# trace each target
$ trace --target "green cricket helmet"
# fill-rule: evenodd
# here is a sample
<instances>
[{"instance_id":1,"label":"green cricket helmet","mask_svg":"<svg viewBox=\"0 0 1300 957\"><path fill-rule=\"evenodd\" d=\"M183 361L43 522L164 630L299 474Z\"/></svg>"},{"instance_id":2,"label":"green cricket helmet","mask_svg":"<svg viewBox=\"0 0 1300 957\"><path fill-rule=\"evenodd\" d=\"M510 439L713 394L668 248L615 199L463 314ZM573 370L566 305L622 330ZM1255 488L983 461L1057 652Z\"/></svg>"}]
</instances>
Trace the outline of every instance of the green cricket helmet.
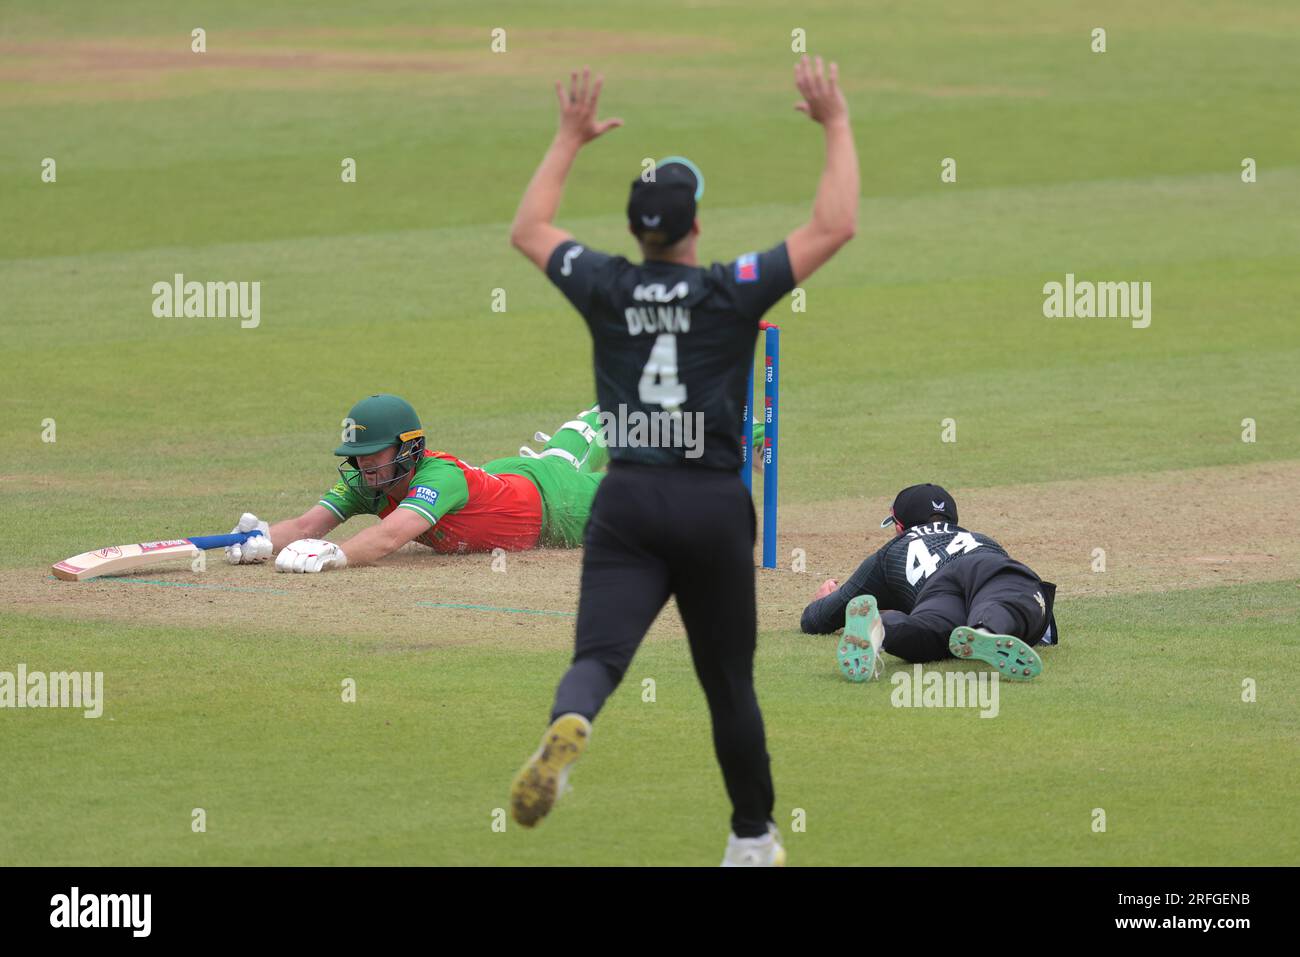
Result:
<instances>
[{"instance_id":1,"label":"green cricket helmet","mask_svg":"<svg viewBox=\"0 0 1300 957\"><path fill-rule=\"evenodd\" d=\"M414 471L426 447L425 434L415 409L402 398L389 394L375 394L355 404L344 421L343 442L333 453L347 460L338 467L345 484L368 501L375 502L390 488L399 483ZM392 462L381 466L363 469L358 464L357 457L376 453L390 447L397 447L397 453ZM393 478L381 479L380 475L392 467Z\"/></svg>"}]
</instances>

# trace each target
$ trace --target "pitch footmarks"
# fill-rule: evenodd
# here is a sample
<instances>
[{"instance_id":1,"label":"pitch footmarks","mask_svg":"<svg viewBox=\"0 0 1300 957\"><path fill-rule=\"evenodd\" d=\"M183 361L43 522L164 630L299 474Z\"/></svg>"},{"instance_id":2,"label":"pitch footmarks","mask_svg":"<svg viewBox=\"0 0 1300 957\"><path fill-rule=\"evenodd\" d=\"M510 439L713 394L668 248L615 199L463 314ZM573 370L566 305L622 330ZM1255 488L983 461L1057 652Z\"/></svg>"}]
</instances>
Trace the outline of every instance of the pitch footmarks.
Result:
<instances>
[{"instance_id":1,"label":"pitch footmarks","mask_svg":"<svg viewBox=\"0 0 1300 957\"><path fill-rule=\"evenodd\" d=\"M528 828L536 826L549 812L563 791L571 766L585 751L591 736L591 724L584 716L572 713L559 716L546 730L539 747L517 774L511 788L511 803L512 815L517 823Z\"/></svg>"},{"instance_id":2,"label":"pitch footmarks","mask_svg":"<svg viewBox=\"0 0 1300 957\"><path fill-rule=\"evenodd\" d=\"M1022 640L1014 636L994 634L967 626L960 626L951 632L948 649L959 659L973 659L985 662L996 668L1003 677L1013 680L1026 681L1038 676L1042 670L1041 656Z\"/></svg>"}]
</instances>

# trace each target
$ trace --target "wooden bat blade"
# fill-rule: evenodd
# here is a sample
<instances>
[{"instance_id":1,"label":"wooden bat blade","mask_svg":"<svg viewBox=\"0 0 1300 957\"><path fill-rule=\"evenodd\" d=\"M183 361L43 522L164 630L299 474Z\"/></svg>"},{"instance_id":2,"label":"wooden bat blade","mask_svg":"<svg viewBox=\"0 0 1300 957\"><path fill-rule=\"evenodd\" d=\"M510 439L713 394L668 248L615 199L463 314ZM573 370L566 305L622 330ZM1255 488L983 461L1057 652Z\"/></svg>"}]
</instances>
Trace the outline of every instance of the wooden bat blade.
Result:
<instances>
[{"instance_id":1,"label":"wooden bat blade","mask_svg":"<svg viewBox=\"0 0 1300 957\"><path fill-rule=\"evenodd\" d=\"M68 581L81 581L104 575L118 573L166 559L189 558L199 551L190 540L180 539L118 546L110 546L71 557L53 565L51 570L56 577Z\"/></svg>"}]
</instances>

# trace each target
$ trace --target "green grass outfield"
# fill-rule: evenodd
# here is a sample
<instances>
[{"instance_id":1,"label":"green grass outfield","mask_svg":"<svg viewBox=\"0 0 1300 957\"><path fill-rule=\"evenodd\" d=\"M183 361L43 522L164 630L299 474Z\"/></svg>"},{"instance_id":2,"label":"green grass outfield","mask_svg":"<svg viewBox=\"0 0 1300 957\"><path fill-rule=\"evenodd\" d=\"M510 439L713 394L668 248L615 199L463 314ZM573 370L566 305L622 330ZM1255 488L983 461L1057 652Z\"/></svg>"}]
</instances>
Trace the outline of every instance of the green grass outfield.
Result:
<instances>
[{"instance_id":1,"label":"green grass outfield","mask_svg":"<svg viewBox=\"0 0 1300 957\"><path fill-rule=\"evenodd\" d=\"M507 664L480 649L376 655L366 642L343 637L289 638L278 634L215 635L208 631L59 626L5 615L5 633L21 633L29 668L55 669L67 660L69 643L104 670L110 705L98 721L70 712L19 711L3 716L22 747L7 757L0 798L5 808L4 861L51 864L342 864L715 864L728 810L707 734L707 709L681 642L648 642L597 723L591 749L573 777L574 790L536 833L491 830L493 810L504 806L505 787L566 663L567 653L512 647ZM828 643L782 632L764 634L758 672L777 783L777 811L795 864L1293 864L1297 847L1294 800L1296 683L1279 675L1279 657L1300 651L1294 627L1294 585L1199 591L1173 600L1111 599L1071 606L1067 624L1079 640L1048 653L1048 682L1000 686L998 717L982 720L976 711L894 708L889 684L850 685L839 678ZM1248 627L1188 628L1240 602L1261 612ZM339 704L339 674L357 679L358 704ZM1258 677L1259 702L1241 702L1241 675ZM189 810L206 810L208 833L191 834ZM642 701L643 678L656 679L655 702ZM1106 833L1091 831L1096 807L1106 811ZM806 831L791 832L795 808L805 811Z\"/></svg>"},{"instance_id":2,"label":"green grass outfield","mask_svg":"<svg viewBox=\"0 0 1300 957\"><path fill-rule=\"evenodd\" d=\"M676 3L462 4L318 2L305 14L263 3L70 2L0 9L0 442L0 574L43 576L51 561L100 545L227 530L243 510L297 512L329 484L338 422L357 398L378 389L407 395L422 412L435 444L474 462L498 456L592 400L590 346L582 320L507 243L508 220L554 128L552 80L585 61L607 74L603 112L627 123L579 156L560 221L590 245L632 254L621 211L642 157L685 153L706 172L701 257L722 260L777 241L807 217L823 150L819 130L792 110L790 30L806 29L811 51L840 61L861 157L864 196L857 239L807 286L807 314L774 308L783 335L782 503L809 505L931 480L966 489L1300 460L1300 127L1300 14L1290 2L998 3L994 12L953 1L892 4ZM482 644L375 654L371 638L230 620L217 594L210 628L159 628L122 615L81 624L55 613L0 611L0 670L86 668L106 672L110 706L98 722L65 712L0 712L0 863L715 863L725 838L725 804L683 642L648 642L598 728L573 794L538 834L492 833L489 817L534 738L568 654L556 647ZM1295 571L1287 581L1061 600L1067 644L1050 652L1042 683L1002 689L1002 716L890 709L885 686L853 687L837 679L826 649L785 628L762 633L758 672L792 863L1295 863L1300 827L1287 801L1300 784ZM154 319L150 286L179 272L190 278L262 282L261 326L242 331L235 319ZM1153 283L1153 323L1042 318L1042 285L1065 277ZM1251 547L1233 539L1231 512L1188 514L1175 500L1160 521L1204 524L1207 550ZM339 674L358 677L361 701L339 706ZM659 701L642 705L632 678L656 677ZM1086 539L1089 516L1069 514L1060 533ZM188 52L193 27L207 29L208 61ZM208 809L209 833L189 834L189 808ZM358 183L339 183L341 158L357 159ZM939 442L940 420L957 419L958 443ZM1258 679L1259 701L1240 702L1241 678ZM1095 26L1108 29L1108 53L1088 51ZM957 159L958 183L940 183L940 160ZM789 833L791 808L807 810L807 833ZM508 53L488 52L494 27L507 29ZM321 592L346 603L347 572ZM1108 833L1091 833L1092 808L1107 809ZM1258 161L1258 183L1241 183L1242 158ZM40 182L43 158L57 160L57 183ZM1241 442L1242 419L1257 421L1258 441ZM506 290L507 312L491 311L493 289Z\"/></svg>"}]
</instances>

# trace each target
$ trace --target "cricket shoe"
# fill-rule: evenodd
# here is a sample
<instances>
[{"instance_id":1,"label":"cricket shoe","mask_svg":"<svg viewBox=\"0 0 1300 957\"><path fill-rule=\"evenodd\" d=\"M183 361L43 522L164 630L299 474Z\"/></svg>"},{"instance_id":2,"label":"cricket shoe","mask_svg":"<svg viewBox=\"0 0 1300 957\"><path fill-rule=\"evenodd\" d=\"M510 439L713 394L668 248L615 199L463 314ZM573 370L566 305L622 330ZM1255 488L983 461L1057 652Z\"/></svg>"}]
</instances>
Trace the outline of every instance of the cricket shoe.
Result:
<instances>
[{"instance_id":1,"label":"cricket shoe","mask_svg":"<svg viewBox=\"0 0 1300 957\"><path fill-rule=\"evenodd\" d=\"M769 823L769 833L760 837L752 838L739 838L733 833L729 835L727 847L721 867L781 867L785 865L787 857L786 851L780 842L780 836L775 824Z\"/></svg>"},{"instance_id":2,"label":"cricket shoe","mask_svg":"<svg viewBox=\"0 0 1300 957\"><path fill-rule=\"evenodd\" d=\"M531 756L515 777L511 789L511 806L513 819L522 826L530 828L536 826L551 809L558 798L565 790L571 766L585 751L591 736L591 722L577 713L566 713L555 719L545 732L538 750Z\"/></svg>"},{"instance_id":3,"label":"cricket shoe","mask_svg":"<svg viewBox=\"0 0 1300 957\"><path fill-rule=\"evenodd\" d=\"M1042 672L1042 659L1028 644L1014 636L994 634L983 628L960 626L952 631L949 642L949 651L959 659L973 659L985 662L996 668L1004 678L1027 682Z\"/></svg>"},{"instance_id":4,"label":"cricket shoe","mask_svg":"<svg viewBox=\"0 0 1300 957\"><path fill-rule=\"evenodd\" d=\"M864 595L852 599L847 606L845 626L837 651L839 668L847 679L854 682L864 682L874 679L883 671L882 648L884 637L884 627L873 595Z\"/></svg>"}]
</instances>

